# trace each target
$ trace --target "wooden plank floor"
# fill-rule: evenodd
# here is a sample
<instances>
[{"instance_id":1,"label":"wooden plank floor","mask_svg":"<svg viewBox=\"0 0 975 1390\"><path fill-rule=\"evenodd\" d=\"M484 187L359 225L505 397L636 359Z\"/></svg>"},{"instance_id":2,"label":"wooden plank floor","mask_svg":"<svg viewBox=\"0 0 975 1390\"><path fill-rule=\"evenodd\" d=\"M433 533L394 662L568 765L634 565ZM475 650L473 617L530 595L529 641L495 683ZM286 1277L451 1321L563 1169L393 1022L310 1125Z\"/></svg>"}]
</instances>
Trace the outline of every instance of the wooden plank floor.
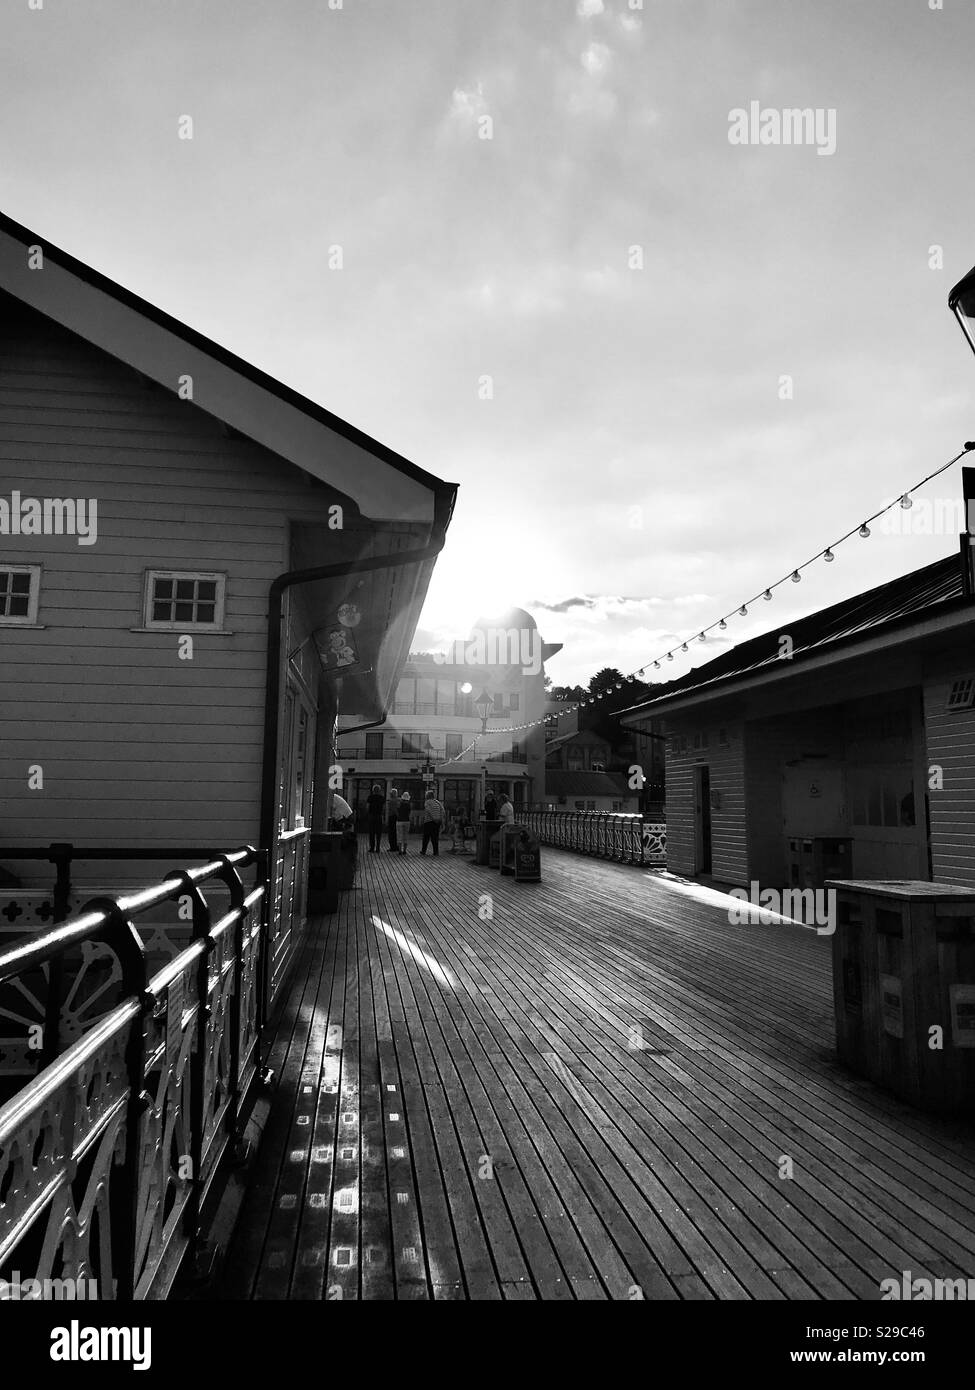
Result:
<instances>
[{"instance_id":1,"label":"wooden plank floor","mask_svg":"<svg viewBox=\"0 0 975 1390\"><path fill-rule=\"evenodd\" d=\"M877 1299L885 1277L968 1277L975 1268L975 1129L928 1118L842 1070L834 1061L829 940L797 927L730 925L722 908L688 898L645 871L543 849L543 884L525 886L450 854L420 859L413 841L406 857L360 851L357 883L336 914L317 923L270 1041L269 1063L281 1077L217 1297L276 1299Z\"/></svg>"}]
</instances>

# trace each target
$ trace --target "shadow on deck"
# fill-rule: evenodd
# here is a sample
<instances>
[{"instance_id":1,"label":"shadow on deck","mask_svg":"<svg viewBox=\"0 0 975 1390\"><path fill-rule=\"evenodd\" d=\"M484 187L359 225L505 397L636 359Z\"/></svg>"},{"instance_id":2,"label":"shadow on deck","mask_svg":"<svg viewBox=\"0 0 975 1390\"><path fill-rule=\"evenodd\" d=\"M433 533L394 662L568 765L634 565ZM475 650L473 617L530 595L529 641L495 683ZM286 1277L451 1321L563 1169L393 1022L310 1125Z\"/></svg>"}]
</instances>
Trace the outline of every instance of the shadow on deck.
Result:
<instances>
[{"instance_id":1,"label":"shadow on deck","mask_svg":"<svg viewBox=\"0 0 975 1390\"><path fill-rule=\"evenodd\" d=\"M975 1268L975 1131L917 1113L842 1070L834 1060L829 940L797 927L730 925L723 910L681 895L648 872L544 849L542 885L521 885L459 857L419 858L413 843L406 857L360 853L358 880L335 916L317 922L271 1040L269 1063L280 1076L217 1298L876 1299L884 1277L967 1277Z\"/></svg>"}]
</instances>

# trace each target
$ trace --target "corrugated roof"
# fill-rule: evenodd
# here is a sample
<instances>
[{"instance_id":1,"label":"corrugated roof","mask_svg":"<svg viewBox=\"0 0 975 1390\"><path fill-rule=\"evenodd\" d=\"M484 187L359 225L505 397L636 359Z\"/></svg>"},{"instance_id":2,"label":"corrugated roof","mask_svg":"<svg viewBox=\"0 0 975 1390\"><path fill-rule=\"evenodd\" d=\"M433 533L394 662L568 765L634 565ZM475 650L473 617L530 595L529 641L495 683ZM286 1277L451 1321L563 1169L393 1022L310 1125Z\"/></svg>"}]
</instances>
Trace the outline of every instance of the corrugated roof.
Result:
<instances>
[{"instance_id":1,"label":"corrugated roof","mask_svg":"<svg viewBox=\"0 0 975 1390\"><path fill-rule=\"evenodd\" d=\"M956 554L785 625L793 644L793 661L861 637L871 636L910 619L929 614L963 598L962 563ZM780 665L780 638L784 631L782 625L732 648L680 678L658 688L653 698L620 712L626 714L649 709L677 696L717 686Z\"/></svg>"}]
</instances>

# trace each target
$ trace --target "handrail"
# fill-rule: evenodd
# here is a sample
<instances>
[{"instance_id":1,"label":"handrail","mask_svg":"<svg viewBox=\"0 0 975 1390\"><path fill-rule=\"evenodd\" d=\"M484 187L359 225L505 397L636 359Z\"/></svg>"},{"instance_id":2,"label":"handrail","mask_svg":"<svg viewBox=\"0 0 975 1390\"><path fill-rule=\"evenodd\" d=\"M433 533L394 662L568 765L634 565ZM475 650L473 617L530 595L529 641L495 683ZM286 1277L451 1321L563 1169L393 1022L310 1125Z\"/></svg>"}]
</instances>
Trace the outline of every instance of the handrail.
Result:
<instances>
[{"instance_id":1,"label":"handrail","mask_svg":"<svg viewBox=\"0 0 975 1390\"><path fill-rule=\"evenodd\" d=\"M0 984L14 975L43 964L70 947L90 938L109 922L113 910L109 906L98 912L80 915L58 926L39 938L0 954ZM115 900L116 908L126 916L181 896L186 890L180 885L163 883L153 888ZM254 862L256 851L248 847L186 872L188 878L194 885L214 876L227 864L234 865Z\"/></svg>"},{"instance_id":2,"label":"handrail","mask_svg":"<svg viewBox=\"0 0 975 1390\"><path fill-rule=\"evenodd\" d=\"M519 812L519 819L542 843L629 864L661 868L666 866L666 825L638 813L540 810Z\"/></svg>"},{"instance_id":3,"label":"handrail","mask_svg":"<svg viewBox=\"0 0 975 1390\"><path fill-rule=\"evenodd\" d=\"M41 1109L81 1064L96 1056L106 1042L113 1037L142 1012L142 1002L134 998L123 1002L101 1020L35 1077L31 1083L0 1107L0 1156L26 1116Z\"/></svg>"},{"instance_id":4,"label":"handrail","mask_svg":"<svg viewBox=\"0 0 975 1390\"><path fill-rule=\"evenodd\" d=\"M0 1108L0 1269L12 1263L31 1278L97 1276L101 1297L142 1298L165 1296L181 1260L199 1239L201 1206L240 1121L242 1108L257 1072L262 1000L258 985L260 952L265 933L261 908L268 892L267 854L247 846L193 869L176 870L155 886L125 896L96 898L39 942L0 955L0 981L61 957L74 944L94 940L110 945L121 959L123 997ZM156 904L186 896L192 905L192 941L146 981L146 950L131 919ZM201 886L213 879L230 891L230 907L214 924ZM258 880L248 892L238 871L254 866Z\"/></svg>"}]
</instances>

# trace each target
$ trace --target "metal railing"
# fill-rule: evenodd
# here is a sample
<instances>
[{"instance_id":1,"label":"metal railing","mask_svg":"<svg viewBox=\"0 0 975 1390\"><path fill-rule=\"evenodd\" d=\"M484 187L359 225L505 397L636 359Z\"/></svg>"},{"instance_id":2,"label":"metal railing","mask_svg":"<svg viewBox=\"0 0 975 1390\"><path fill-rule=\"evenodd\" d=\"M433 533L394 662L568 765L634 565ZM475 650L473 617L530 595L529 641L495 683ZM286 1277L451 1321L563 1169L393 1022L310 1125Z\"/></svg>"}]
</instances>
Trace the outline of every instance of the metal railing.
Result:
<instances>
[{"instance_id":1,"label":"metal railing","mask_svg":"<svg viewBox=\"0 0 975 1390\"><path fill-rule=\"evenodd\" d=\"M415 747L411 749L389 748L382 752L370 750L360 745L346 746L339 742L336 747L337 756L345 765L353 761L376 762L381 760L420 763L429 761L435 764L442 764L464 752L463 745L456 752L446 753L445 748L427 747ZM527 764L527 752L520 748L508 751L492 752L483 756L479 754L475 757L473 750L468 750L467 760L480 762L504 762L518 764Z\"/></svg>"},{"instance_id":2,"label":"metal railing","mask_svg":"<svg viewBox=\"0 0 975 1390\"><path fill-rule=\"evenodd\" d=\"M201 1209L220 1161L236 1131L243 1103L257 1072L259 1030L263 1017L261 980L262 909L268 897L266 854L248 847L193 869L175 871L154 887L127 896L93 898L82 911L38 938L28 938L0 956L0 983L46 976L50 996L47 1027L56 1027L67 974L56 970L74 954L114 957L121 971L114 1004L0 1108L0 1278L94 1280L99 1299L165 1298L181 1260L198 1237ZM148 980L145 949L134 920L163 902L185 902L191 913L192 942ZM214 922L201 886L213 879L229 892L230 909ZM248 892L240 872L253 866L256 882ZM142 851L131 851L128 858L151 857Z\"/></svg>"},{"instance_id":3,"label":"metal railing","mask_svg":"<svg viewBox=\"0 0 975 1390\"><path fill-rule=\"evenodd\" d=\"M630 864L662 868L666 866L666 823L646 820L637 814L571 811L519 811L517 820L529 829L543 844Z\"/></svg>"}]
</instances>

